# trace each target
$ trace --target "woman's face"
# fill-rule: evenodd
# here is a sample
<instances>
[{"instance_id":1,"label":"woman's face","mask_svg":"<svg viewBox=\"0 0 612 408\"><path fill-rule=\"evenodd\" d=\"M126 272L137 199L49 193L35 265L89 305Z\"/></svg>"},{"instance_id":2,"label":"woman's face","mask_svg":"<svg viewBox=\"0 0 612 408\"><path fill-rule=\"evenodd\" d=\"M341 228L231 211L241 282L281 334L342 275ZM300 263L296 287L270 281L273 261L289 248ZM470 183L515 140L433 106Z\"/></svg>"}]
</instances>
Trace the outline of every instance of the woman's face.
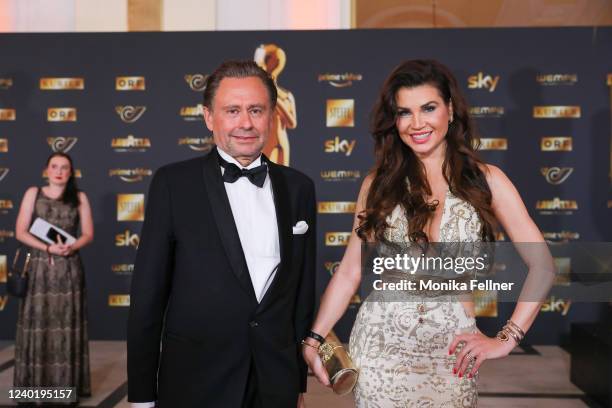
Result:
<instances>
[{"instance_id":1,"label":"woman's face","mask_svg":"<svg viewBox=\"0 0 612 408\"><path fill-rule=\"evenodd\" d=\"M56 156L51 159L47 167L47 173L49 184L53 184L63 186L65 186L68 181L71 174L71 169L70 162L65 157Z\"/></svg>"},{"instance_id":2,"label":"woman's face","mask_svg":"<svg viewBox=\"0 0 612 408\"><path fill-rule=\"evenodd\" d=\"M443 153L446 146L445 138L452 115L452 105L443 100L437 88L433 85L426 84L413 87L404 87L399 89L396 94L397 115L396 124L401 140L414 151L417 156L421 158L430 157L439 153Z\"/></svg>"}]
</instances>

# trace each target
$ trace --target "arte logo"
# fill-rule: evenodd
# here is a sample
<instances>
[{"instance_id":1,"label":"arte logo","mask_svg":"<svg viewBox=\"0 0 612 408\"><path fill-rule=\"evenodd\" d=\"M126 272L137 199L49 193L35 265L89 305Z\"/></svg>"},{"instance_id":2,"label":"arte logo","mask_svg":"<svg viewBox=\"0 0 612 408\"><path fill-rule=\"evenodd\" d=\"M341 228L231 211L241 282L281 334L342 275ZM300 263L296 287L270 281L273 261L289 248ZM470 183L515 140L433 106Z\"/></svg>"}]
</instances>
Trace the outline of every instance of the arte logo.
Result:
<instances>
[{"instance_id":1,"label":"arte logo","mask_svg":"<svg viewBox=\"0 0 612 408\"><path fill-rule=\"evenodd\" d=\"M541 170L542 175L544 176L547 182L554 185L558 185L564 182L572 173L574 169L571 167L542 167Z\"/></svg>"},{"instance_id":2,"label":"arte logo","mask_svg":"<svg viewBox=\"0 0 612 408\"><path fill-rule=\"evenodd\" d=\"M77 178L82 178L82 171L79 169L75 169L74 172L74 177ZM44 178L48 178L48 174L46 168L44 171L43 169L42 176Z\"/></svg>"},{"instance_id":3,"label":"arte logo","mask_svg":"<svg viewBox=\"0 0 612 408\"><path fill-rule=\"evenodd\" d=\"M125 138L116 138L112 139L111 146L116 152L144 152L151 147L151 141L147 138L137 138L132 135L129 135Z\"/></svg>"},{"instance_id":4,"label":"arte logo","mask_svg":"<svg viewBox=\"0 0 612 408\"><path fill-rule=\"evenodd\" d=\"M52 122L77 122L77 109L70 107L57 107L55 108L48 108L47 113L47 121Z\"/></svg>"},{"instance_id":5,"label":"arte logo","mask_svg":"<svg viewBox=\"0 0 612 408\"><path fill-rule=\"evenodd\" d=\"M319 74L318 78L318 82L328 82L328 84L334 87L339 88L349 87L353 85L353 81L361 81L364 77L360 74L350 73L346 73L338 74L333 74L329 73Z\"/></svg>"},{"instance_id":6,"label":"arte logo","mask_svg":"<svg viewBox=\"0 0 612 408\"><path fill-rule=\"evenodd\" d=\"M342 181L358 181L361 177L361 172L358 170L323 170L320 172L321 178L325 181L335 182Z\"/></svg>"},{"instance_id":7,"label":"arte logo","mask_svg":"<svg viewBox=\"0 0 612 408\"><path fill-rule=\"evenodd\" d=\"M127 230L123 233L117 234L115 238L115 245L118 247L129 247L131 246L137 249L139 244L140 239L137 234L133 234L129 231L131 230Z\"/></svg>"},{"instance_id":8,"label":"arte logo","mask_svg":"<svg viewBox=\"0 0 612 408\"><path fill-rule=\"evenodd\" d=\"M7 176L9 172L9 168L0 168L0 181L1 181Z\"/></svg>"},{"instance_id":9,"label":"arte logo","mask_svg":"<svg viewBox=\"0 0 612 408\"><path fill-rule=\"evenodd\" d=\"M541 147L541 151L572 151L573 146L572 141L572 137L542 137L540 145Z\"/></svg>"},{"instance_id":10,"label":"arte logo","mask_svg":"<svg viewBox=\"0 0 612 408\"><path fill-rule=\"evenodd\" d=\"M553 118L581 118L581 110L580 106L533 106L533 117L538 119Z\"/></svg>"},{"instance_id":11,"label":"arte logo","mask_svg":"<svg viewBox=\"0 0 612 408\"><path fill-rule=\"evenodd\" d=\"M545 313L550 312L560 313L562 316L566 316L570 309L572 302L570 299L564 300L566 299L558 299L552 296L542 304L541 308L541 312Z\"/></svg>"},{"instance_id":12,"label":"arte logo","mask_svg":"<svg viewBox=\"0 0 612 408\"><path fill-rule=\"evenodd\" d=\"M556 197L551 200L539 200L536 204L536 208L542 215L563 214L567 215L572 214L573 210L578 210L578 203L574 200L562 200Z\"/></svg>"},{"instance_id":13,"label":"arte logo","mask_svg":"<svg viewBox=\"0 0 612 408\"><path fill-rule=\"evenodd\" d=\"M346 156L350 156L356 144L356 140L349 141L344 139L342 140L337 136L333 139L324 141L324 151L327 153L344 153Z\"/></svg>"},{"instance_id":14,"label":"arte logo","mask_svg":"<svg viewBox=\"0 0 612 408\"><path fill-rule=\"evenodd\" d=\"M132 274L134 269L134 265L132 264L112 264L111 267L112 272L119 275L130 275Z\"/></svg>"},{"instance_id":15,"label":"arte logo","mask_svg":"<svg viewBox=\"0 0 612 408\"><path fill-rule=\"evenodd\" d=\"M505 108L500 106L474 106L469 109L470 115L477 118L499 118L505 114Z\"/></svg>"},{"instance_id":16,"label":"arte logo","mask_svg":"<svg viewBox=\"0 0 612 408\"><path fill-rule=\"evenodd\" d=\"M11 78L0 78L0 89L5 90L6 90L12 87L13 83L13 79Z\"/></svg>"},{"instance_id":17,"label":"arte logo","mask_svg":"<svg viewBox=\"0 0 612 408\"><path fill-rule=\"evenodd\" d=\"M498 317L497 296L497 291L493 290L488 291L484 290L473 290L474 297L475 315L478 317Z\"/></svg>"},{"instance_id":18,"label":"arte logo","mask_svg":"<svg viewBox=\"0 0 612 408\"><path fill-rule=\"evenodd\" d=\"M108 305L112 307L129 307L130 305L130 295L128 294L111 294L108 298Z\"/></svg>"},{"instance_id":19,"label":"arte logo","mask_svg":"<svg viewBox=\"0 0 612 408\"><path fill-rule=\"evenodd\" d=\"M4 295L5 296L0 296L0 311L3 311L5 308L8 301L8 296Z\"/></svg>"},{"instance_id":20,"label":"arte logo","mask_svg":"<svg viewBox=\"0 0 612 408\"><path fill-rule=\"evenodd\" d=\"M68 153L74 146L78 142L78 138L74 137L48 137L47 140L48 143L53 152Z\"/></svg>"},{"instance_id":21,"label":"arte logo","mask_svg":"<svg viewBox=\"0 0 612 408\"><path fill-rule=\"evenodd\" d=\"M143 115L146 110L146 106L135 106L128 105L124 106L116 106L115 109L116 112L124 123L134 123Z\"/></svg>"},{"instance_id":22,"label":"arte logo","mask_svg":"<svg viewBox=\"0 0 612 408\"><path fill-rule=\"evenodd\" d=\"M325 235L325 246L347 246L351 233L349 232L327 232Z\"/></svg>"},{"instance_id":23,"label":"arte logo","mask_svg":"<svg viewBox=\"0 0 612 408\"><path fill-rule=\"evenodd\" d=\"M578 78L577 74L541 74L536 76L536 82L542 85L548 86L563 85L573 85L578 82Z\"/></svg>"},{"instance_id":24,"label":"arte logo","mask_svg":"<svg viewBox=\"0 0 612 408\"><path fill-rule=\"evenodd\" d=\"M0 230L0 243L3 242L5 242L7 239L14 238L14 231L12 230Z\"/></svg>"},{"instance_id":25,"label":"arte logo","mask_svg":"<svg viewBox=\"0 0 612 408\"><path fill-rule=\"evenodd\" d=\"M144 178L152 175L152 170L144 168L126 169L117 168L115 169L109 169L109 177L119 177L122 181L130 183L142 181Z\"/></svg>"},{"instance_id":26,"label":"arte logo","mask_svg":"<svg viewBox=\"0 0 612 408\"><path fill-rule=\"evenodd\" d=\"M327 101L326 114L326 127L354 127L354 99L328 99Z\"/></svg>"},{"instance_id":27,"label":"arte logo","mask_svg":"<svg viewBox=\"0 0 612 408\"><path fill-rule=\"evenodd\" d=\"M476 139L476 143L480 142L478 146L478 150L508 150L508 143L507 138L481 138L477 140Z\"/></svg>"},{"instance_id":28,"label":"arte logo","mask_svg":"<svg viewBox=\"0 0 612 408\"><path fill-rule=\"evenodd\" d=\"M16 119L16 109L7 108L5 109L0 109L0 121L15 121Z\"/></svg>"},{"instance_id":29,"label":"arte logo","mask_svg":"<svg viewBox=\"0 0 612 408\"><path fill-rule=\"evenodd\" d=\"M0 283L6 283L7 281L7 275L8 271L7 266L7 259L6 255L0 255Z\"/></svg>"},{"instance_id":30,"label":"arte logo","mask_svg":"<svg viewBox=\"0 0 612 408\"><path fill-rule=\"evenodd\" d=\"M76 77L68 78L42 77L44 78L40 78L39 85L41 90L84 90L84 79Z\"/></svg>"},{"instance_id":31,"label":"arte logo","mask_svg":"<svg viewBox=\"0 0 612 408\"><path fill-rule=\"evenodd\" d=\"M117 91L143 91L146 89L145 84L145 77L141 76L120 76L116 78L115 87Z\"/></svg>"},{"instance_id":32,"label":"arte logo","mask_svg":"<svg viewBox=\"0 0 612 408\"><path fill-rule=\"evenodd\" d=\"M117 194L117 221L144 221L144 194Z\"/></svg>"},{"instance_id":33,"label":"arte logo","mask_svg":"<svg viewBox=\"0 0 612 408\"><path fill-rule=\"evenodd\" d=\"M204 138L189 138L187 137L178 139L178 146L188 146L192 150L200 152L209 152L215 145L214 141L212 136Z\"/></svg>"},{"instance_id":34,"label":"arte logo","mask_svg":"<svg viewBox=\"0 0 612 408\"><path fill-rule=\"evenodd\" d=\"M0 153L7 153L9 149L8 148L8 139L4 138L0 138Z\"/></svg>"},{"instance_id":35,"label":"arte logo","mask_svg":"<svg viewBox=\"0 0 612 408\"><path fill-rule=\"evenodd\" d=\"M352 214L355 212L356 202L339 202L327 201L318 202L318 213L348 213Z\"/></svg>"},{"instance_id":36,"label":"arte logo","mask_svg":"<svg viewBox=\"0 0 612 408\"><path fill-rule=\"evenodd\" d=\"M559 232L542 232L544 239L548 242L556 243L557 242L567 242L581 239L580 238L580 234L576 232L568 231L564 230Z\"/></svg>"},{"instance_id":37,"label":"arte logo","mask_svg":"<svg viewBox=\"0 0 612 408\"><path fill-rule=\"evenodd\" d=\"M203 92L206 87L206 81L209 75L197 74L187 74L183 77L188 84L191 90L198 92Z\"/></svg>"},{"instance_id":38,"label":"arte logo","mask_svg":"<svg viewBox=\"0 0 612 408\"><path fill-rule=\"evenodd\" d=\"M199 105L193 106L181 107L180 112L180 116L182 116L184 120L189 121L202 121L204 116L204 106L201 104L197 104Z\"/></svg>"},{"instance_id":39,"label":"arte logo","mask_svg":"<svg viewBox=\"0 0 612 408\"><path fill-rule=\"evenodd\" d=\"M500 77L499 75L496 76L486 75L482 72L478 72L477 74L468 77L468 89L487 89L491 92L494 92L498 84Z\"/></svg>"}]
</instances>

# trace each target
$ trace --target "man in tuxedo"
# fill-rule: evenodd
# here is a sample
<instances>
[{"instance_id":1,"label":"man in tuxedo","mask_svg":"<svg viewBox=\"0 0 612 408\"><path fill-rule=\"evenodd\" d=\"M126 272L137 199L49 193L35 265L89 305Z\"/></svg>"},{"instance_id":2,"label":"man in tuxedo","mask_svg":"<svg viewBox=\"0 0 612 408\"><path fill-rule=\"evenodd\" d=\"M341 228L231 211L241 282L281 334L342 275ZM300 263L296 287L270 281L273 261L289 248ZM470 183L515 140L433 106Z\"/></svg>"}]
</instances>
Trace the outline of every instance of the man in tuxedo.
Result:
<instances>
[{"instance_id":1,"label":"man in tuxedo","mask_svg":"<svg viewBox=\"0 0 612 408\"><path fill-rule=\"evenodd\" d=\"M315 259L315 194L312 180L296 170L270 162L261 152L270 132L276 100L276 86L268 74L251 61L225 62L209 76L204 94L204 117L217 146L206 156L161 167L153 177L132 281L128 333L128 398L134 407L189 408L284 408L303 406L307 369L301 357L299 342L308 334L313 316Z\"/></svg>"}]
</instances>

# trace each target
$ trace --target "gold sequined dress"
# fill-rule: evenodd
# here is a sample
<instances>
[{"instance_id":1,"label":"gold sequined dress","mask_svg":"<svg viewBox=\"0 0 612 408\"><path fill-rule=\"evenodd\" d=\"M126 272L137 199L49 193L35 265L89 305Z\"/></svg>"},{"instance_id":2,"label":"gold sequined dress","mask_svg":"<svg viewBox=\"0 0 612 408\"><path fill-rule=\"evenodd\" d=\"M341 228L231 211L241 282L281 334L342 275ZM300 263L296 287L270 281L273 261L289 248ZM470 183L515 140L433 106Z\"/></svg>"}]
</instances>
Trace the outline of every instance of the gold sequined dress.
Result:
<instances>
[{"instance_id":1,"label":"gold sequined dress","mask_svg":"<svg viewBox=\"0 0 612 408\"><path fill-rule=\"evenodd\" d=\"M360 371L358 382L354 392L357 408L408 408L475 407L477 402L476 378L459 378L452 372L456 356L448 354L449 346L455 334L476 331L475 319L467 314L458 297L452 296L439 297L420 294L403 294L411 297L405 301L390 301L380 298L380 293L372 292L361 306L351 333L349 349L354 362ZM468 203L456 197L450 191L446 194L440 227L440 242L480 242L481 222L475 209ZM388 219L386 238L393 242L406 241L408 226L404 213L398 205Z\"/></svg>"}]
</instances>

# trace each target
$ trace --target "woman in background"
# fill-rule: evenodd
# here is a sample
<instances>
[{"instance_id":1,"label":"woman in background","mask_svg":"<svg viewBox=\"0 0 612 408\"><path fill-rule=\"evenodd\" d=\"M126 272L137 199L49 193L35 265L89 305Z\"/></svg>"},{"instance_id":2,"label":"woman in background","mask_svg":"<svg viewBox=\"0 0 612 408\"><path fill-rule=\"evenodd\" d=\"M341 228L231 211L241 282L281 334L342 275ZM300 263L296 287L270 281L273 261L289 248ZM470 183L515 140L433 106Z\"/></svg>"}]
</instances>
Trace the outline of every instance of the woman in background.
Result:
<instances>
[{"instance_id":1,"label":"woman in background","mask_svg":"<svg viewBox=\"0 0 612 408\"><path fill-rule=\"evenodd\" d=\"M66 153L53 153L48 159L46 165L48 185L40 188L31 186L24 195L16 222L16 238L31 249L27 294L20 304L17 325L15 349L14 387L75 387L79 396L91 395L87 323L85 281L82 262L78 251L93 241L94 231L90 205L86 195L77 189L72 159ZM49 245L29 233L30 226L37 216L77 237L78 225L82 233L71 246L60 242Z\"/></svg>"},{"instance_id":2,"label":"woman in background","mask_svg":"<svg viewBox=\"0 0 612 408\"><path fill-rule=\"evenodd\" d=\"M414 60L401 63L386 79L373 113L373 128L376 162L373 170L365 179L358 197L352 235L344 256L325 292L310 336L304 339L303 356L321 383L330 384L317 352L320 342L342 316L361 281L361 242L391 242L406 245L438 242L451 243L471 243L494 240L495 227L499 222L513 242L544 243L543 237L528 213L515 187L499 168L484 163L477 157L474 145L475 137L466 102L450 70L436 61ZM476 328L473 302L454 295L445 295L407 292L402 302L385 301L384 294L372 292L383 299L369 298L363 303L355 320L350 339L350 352L360 373L355 391L357 408L434 407L475 407L477 402L476 375L483 361L506 356L519 342L532 324L540 309L539 301L519 301L507 325L503 327L497 337L487 337ZM547 273L540 282L547 292L554 276L551 256L544 247L537 257L522 255L531 271L541 270Z\"/></svg>"}]
</instances>

